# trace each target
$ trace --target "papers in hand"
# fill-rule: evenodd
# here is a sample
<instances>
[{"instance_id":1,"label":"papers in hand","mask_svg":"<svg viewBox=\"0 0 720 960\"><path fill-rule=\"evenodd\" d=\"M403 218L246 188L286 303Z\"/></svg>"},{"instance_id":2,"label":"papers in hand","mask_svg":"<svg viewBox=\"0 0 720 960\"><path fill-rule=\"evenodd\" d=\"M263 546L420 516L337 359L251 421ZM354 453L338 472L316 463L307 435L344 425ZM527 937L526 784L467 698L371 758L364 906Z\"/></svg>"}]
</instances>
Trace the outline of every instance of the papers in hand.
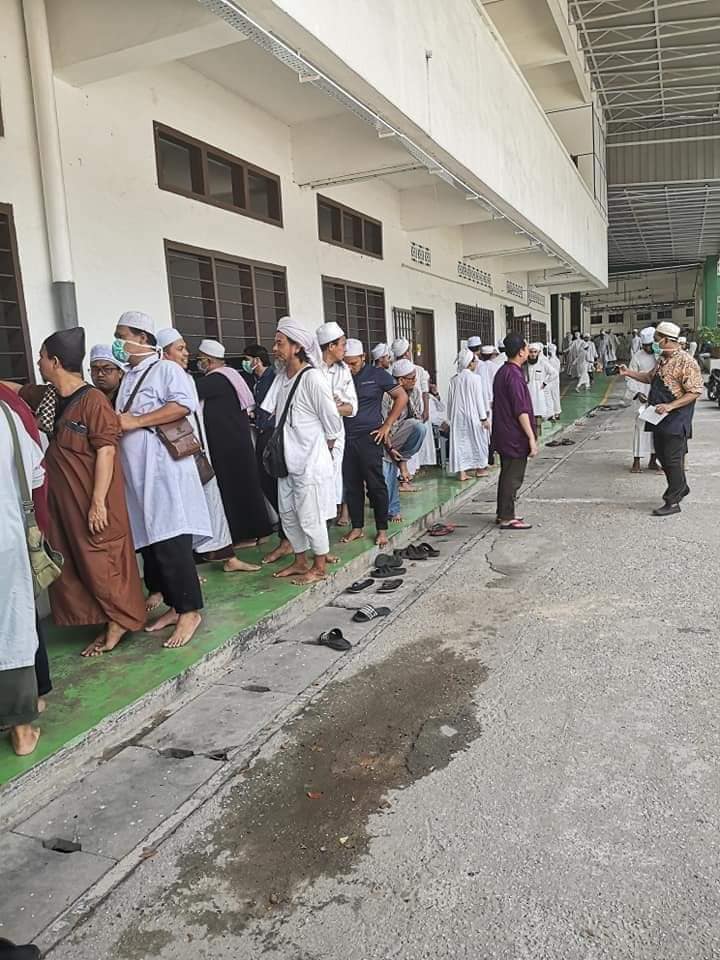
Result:
<instances>
[{"instance_id":1,"label":"papers in hand","mask_svg":"<svg viewBox=\"0 0 720 960\"><path fill-rule=\"evenodd\" d=\"M654 405L644 404L640 408L638 414L639 419L654 425L659 424L668 414L658 414Z\"/></svg>"}]
</instances>

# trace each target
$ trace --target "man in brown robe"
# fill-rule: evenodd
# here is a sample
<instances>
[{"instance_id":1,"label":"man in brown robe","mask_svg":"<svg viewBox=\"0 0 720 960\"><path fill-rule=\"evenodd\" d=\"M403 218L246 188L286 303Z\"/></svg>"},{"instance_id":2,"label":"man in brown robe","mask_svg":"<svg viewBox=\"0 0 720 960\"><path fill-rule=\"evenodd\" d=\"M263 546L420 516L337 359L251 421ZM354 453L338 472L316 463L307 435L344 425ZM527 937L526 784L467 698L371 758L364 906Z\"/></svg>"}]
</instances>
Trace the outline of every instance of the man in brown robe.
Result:
<instances>
[{"instance_id":1,"label":"man in brown robe","mask_svg":"<svg viewBox=\"0 0 720 960\"><path fill-rule=\"evenodd\" d=\"M52 334L41 346L39 369L44 380L54 388L49 395L45 387L22 387L21 394L34 408L55 401L50 442L45 459L49 491L50 522L49 543L64 556L62 576L50 587L50 599L54 622L62 626L74 626L106 622L105 630L82 653L90 657L113 649L127 631L140 629L145 623L145 603L128 519L122 470L117 452L120 430L118 417L103 393L83 382L84 330L77 328Z\"/></svg>"}]
</instances>

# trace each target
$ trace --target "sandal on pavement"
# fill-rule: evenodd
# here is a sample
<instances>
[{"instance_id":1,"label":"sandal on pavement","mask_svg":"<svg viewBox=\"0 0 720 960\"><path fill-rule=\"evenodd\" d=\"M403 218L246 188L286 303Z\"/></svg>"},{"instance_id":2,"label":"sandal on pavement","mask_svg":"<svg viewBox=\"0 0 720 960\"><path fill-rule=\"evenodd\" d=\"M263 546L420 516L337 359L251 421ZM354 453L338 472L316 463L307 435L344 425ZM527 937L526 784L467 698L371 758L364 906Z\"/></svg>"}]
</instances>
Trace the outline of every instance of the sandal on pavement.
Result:
<instances>
[{"instance_id":1,"label":"sandal on pavement","mask_svg":"<svg viewBox=\"0 0 720 960\"><path fill-rule=\"evenodd\" d=\"M500 524L500 530L528 530L532 529L532 526L517 518L515 520Z\"/></svg>"},{"instance_id":2,"label":"sandal on pavement","mask_svg":"<svg viewBox=\"0 0 720 960\"><path fill-rule=\"evenodd\" d=\"M318 645L323 645L339 652L345 652L351 649L352 645L344 636L342 632L339 628L334 628L329 631L321 633L317 641Z\"/></svg>"},{"instance_id":3,"label":"sandal on pavement","mask_svg":"<svg viewBox=\"0 0 720 960\"><path fill-rule=\"evenodd\" d=\"M4 938L0 938L0 959L8 958L8 960L40 960L41 954L39 948L33 944L17 945L11 941Z\"/></svg>"},{"instance_id":4,"label":"sandal on pavement","mask_svg":"<svg viewBox=\"0 0 720 960\"><path fill-rule=\"evenodd\" d=\"M387 579L376 592L379 594L391 593L398 589L403 583L403 579Z\"/></svg>"},{"instance_id":5,"label":"sandal on pavement","mask_svg":"<svg viewBox=\"0 0 720 960\"><path fill-rule=\"evenodd\" d=\"M412 544L402 549L394 550L395 555L399 562L403 559L417 561L426 560L429 554Z\"/></svg>"},{"instance_id":6,"label":"sandal on pavement","mask_svg":"<svg viewBox=\"0 0 720 960\"><path fill-rule=\"evenodd\" d=\"M379 569L374 569L369 575L375 579L382 579L386 578L397 577L406 573L406 568L402 567L387 567Z\"/></svg>"},{"instance_id":7,"label":"sandal on pavement","mask_svg":"<svg viewBox=\"0 0 720 960\"><path fill-rule=\"evenodd\" d=\"M427 532L429 536L433 537L446 536L454 532L455 527L451 525L440 524L438 523L429 528Z\"/></svg>"},{"instance_id":8,"label":"sandal on pavement","mask_svg":"<svg viewBox=\"0 0 720 960\"><path fill-rule=\"evenodd\" d=\"M441 552L428 543L426 542L418 544L417 549L423 550L430 557L439 557Z\"/></svg>"},{"instance_id":9,"label":"sandal on pavement","mask_svg":"<svg viewBox=\"0 0 720 960\"><path fill-rule=\"evenodd\" d=\"M495 520L495 524L498 525L502 525L503 522L498 516ZM522 521L525 519L522 517L515 517L514 519L518 521Z\"/></svg>"},{"instance_id":10,"label":"sandal on pavement","mask_svg":"<svg viewBox=\"0 0 720 960\"><path fill-rule=\"evenodd\" d=\"M345 592L352 594L356 594L360 592L373 584L373 579L366 579L365 580L357 581L353 583L347 588Z\"/></svg>"},{"instance_id":11,"label":"sandal on pavement","mask_svg":"<svg viewBox=\"0 0 720 960\"><path fill-rule=\"evenodd\" d=\"M373 561L375 566L379 569L391 567L398 567L402 565L402 561L398 556L399 551L395 551L395 555L384 554L382 553L378 554Z\"/></svg>"},{"instance_id":12,"label":"sandal on pavement","mask_svg":"<svg viewBox=\"0 0 720 960\"><path fill-rule=\"evenodd\" d=\"M356 622L365 623L369 622L375 619L375 618L387 616L390 612L390 608L384 607L378 607L376 608L370 605L365 605L357 610L355 614L353 615L352 620Z\"/></svg>"}]
</instances>

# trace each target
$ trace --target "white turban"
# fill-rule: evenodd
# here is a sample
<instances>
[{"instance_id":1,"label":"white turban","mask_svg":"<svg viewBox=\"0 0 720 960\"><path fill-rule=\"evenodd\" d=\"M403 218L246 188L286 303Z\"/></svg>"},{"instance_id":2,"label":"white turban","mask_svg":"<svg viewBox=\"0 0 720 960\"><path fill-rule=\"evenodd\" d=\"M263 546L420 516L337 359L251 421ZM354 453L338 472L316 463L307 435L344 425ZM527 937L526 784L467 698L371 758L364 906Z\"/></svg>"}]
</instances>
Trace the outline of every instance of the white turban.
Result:
<instances>
[{"instance_id":1,"label":"white turban","mask_svg":"<svg viewBox=\"0 0 720 960\"><path fill-rule=\"evenodd\" d=\"M345 356L348 357L362 356L364 353L364 347L361 341L356 339L347 339Z\"/></svg>"},{"instance_id":2,"label":"white turban","mask_svg":"<svg viewBox=\"0 0 720 960\"><path fill-rule=\"evenodd\" d=\"M317 328L316 335L320 346L322 347L339 339L346 334L336 322L329 322L323 324Z\"/></svg>"},{"instance_id":3,"label":"white turban","mask_svg":"<svg viewBox=\"0 0 720 960\"><path fill-rule=\"evenodd\" d=\"M456 359L456 366L458 373L459 373L468 368L475 358L474 354L468 348L461 348Z\"/></svg>"},{"instance_id":4,"label":"white turban","mask_svg":"<svg viewBox=\"0 0 720 960\"><path fill-rule=\"evenodd\" d=\"M121 370L125 370L125 365L120 363L113 355L110 345L101 344L91 347L89 363L91 364L98 361L105 361L113 364Z\"/></svg>"},{"instance_id":5,"label":"white turban","mask_svg":"<svg viewBox=\"0 0 720 960\"><path fill-rule=\"evenodd\" d=\"M409 341L404 338L396 338L391 345L391 350L394 357L398 359L404 356L408 351L410 347Z\"/></svg>"},{"instance_id":6,"label":"white turban","mask_svg":"<svg viewBox=\"0 0 720 960\"><path fill-rule=\"evenodd\" d=\"M199 345L198 350L199 352L215 359L225 359L226 350L223 344L216 340L212 339L203 339Z\"/></svg>"},{"instance_id":7,"label":"white turban","mask_svg":"<svg viewBox=\"0 0 720 960\"><path fill-rule=\"evenodd\" d=\"M387 344L382 342L375 345L372 349L371 353L373 360L377 360L390 355L390 350Z\"/></svg>"},{"instance_id":8,"label":"white turban","mask_svg":"<svg viewBox=\"0 0 720 960\"><path fill-rule=\"evenodd\" d=\"M173 328L165 328L157 332L156 337L158 346L163 350L171 344L183 339L182 333Z\"/></svg>"},{"instance_id":9,"label":"white turban","mask_svg":"<svg viewBox=\"0 0 720 960\"><path fill-rule=\"evenodd\" d=\"M144 331L145 332L154 335L155 331L155 327L154 322L150 316L142 311L125 311L117 321L117 326L125 326Z\"/></svg>"},{"instance_id":10,"label":"white turban","mask_svg":"<svg viewBox=\"0 0 720 960\"><path fill-rule=\"evenodd\" d=\"M322 361L322 355L316 335L312 332L307 330L302 324L287 315L281 319L278 324L277 331L302 347L306 354L310 363L314 367L319 368Z\"/></svg>"},{"instance_id":11,"label":"white turban","mask_svg":"<svg viewBox=\"0 0 720 960\"><path fill-rule=\"evenodd\" d=\"M475 335L470 337L467 341L467 346L472 350L482 346L482 339L478 336Z\"/></svg>"},{"instance_id":12,"label":"white turban","mask_svg":"<svg viewBox=\"0 0 720 960\"><path fill-rule=\"evenodd\" d=\"M651 327L646 327L641 330L639 336L640 336L641 344L648 345L654 342L655 334L655 328Z\"/></svg>"},{"instance_id":13,"label":"white turban","mask_svg":"<svg viewBox=\"0 0 720 960\"><path fill-rule=\"evenodd\" d=\"M543 347L542 343L536 342L529 344L529 349L536 351L541 354Z\"/></svg>"},{"instance_id":14,"label":"white turban","mask_svg":"<svg viewBox=\"0 0 720 960\"><path fill-rule=\"evenodd\" d=\"M498 352L504 352L505 350L505 344L503 339L499 339L497 345Z\"/></svg>"},{"instance_id":15,"label":"white turban","mask_svg":"<svg viewBox=\"0 0 720 960\"><path fill-rule=\"evenodd\" d=\"M397 378L402 377L407 377L415 373L415 365L408 359L402 359L395 362L392 367L392 375Z\"/></svg>"},{"instance_id":16,"label":"white turban","mask_svg":"<svg viewBox=\"0 0 720 960\"><path fill-rule=\"evenodd\" d=\"M557 346L553 343L549 343L548 346L548 350L549 356L554 357L556 356L557 352Z\"/></svg>"},{"instance_id":17,"label":"white turban","mask_svg":"<svg viewBox=\"0 0 720 960\"><path fill-rule=\"evenodd\" d=\"M687 339L685 336L681 336L678 338L678 342L681 344L687 344Z\"/></svg>"}]
</instances>

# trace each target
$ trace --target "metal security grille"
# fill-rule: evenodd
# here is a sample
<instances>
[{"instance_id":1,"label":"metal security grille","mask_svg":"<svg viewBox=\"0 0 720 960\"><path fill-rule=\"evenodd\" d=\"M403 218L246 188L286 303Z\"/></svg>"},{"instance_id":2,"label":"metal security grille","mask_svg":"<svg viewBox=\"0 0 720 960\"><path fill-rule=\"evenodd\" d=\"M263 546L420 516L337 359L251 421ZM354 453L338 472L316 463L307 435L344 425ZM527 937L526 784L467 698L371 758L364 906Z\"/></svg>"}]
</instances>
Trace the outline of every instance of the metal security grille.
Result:
<instances>
[{"instance_id":1,"label":"metal security grille","mask_svg":"<svg viewBox=\"0 0 720 960\"><path fill-rule=\"evenodd\" d=\"M462 341L466 341L472 336L479 336L484 344L492 344L494 340L494 311L466 304L456 303L456 319L458 347Z\"/></svg>"},{"instance_id":2,"label":"metal security grille","mask_svg":"<svg viewBox=\"0 0 720 960\"><path fill-rule=\"evenodd\" d=\"M335 321L345 330L348 337L359 339L363 344L367 355L373 345L386 339L386 327L384 290L380 288L364 287L329 278L322 278L322 287L325 322Z\"/></svg>"},{"instance_id":3,"label":"metal security grille","mask_svg":"<svg viewBox=\"0 0 720 960\"><path fill-rule=\"evenodd\" d=\"M547 324L533 319L531 315L526 315L514 318L511 325L508 328L508 333L513 332L520 333L529 343L538 342L545 344L547 341Z\"/></svg>"},{"instance_id":4,"label":"metal security grille","mask_svg":"<svg viewBox=\"0 0 720 960\"><path fill-rule=\"evenodd\" d=\"M0 379L24 382L32 380L28 349L29 339L27 333L26 320L13 222L10 206L0 205Z\"/></svg>"},{"instance_id":5,"label":"metal security grille","mask_svg":"<svg viewBox=\"0 0 720 960\"><path fill-rule=\"evenodd\" d=\"M249 344L256 343L271 347L278 321L289 312L285 268L227 257L223 255L171 245L167 249L167 263L173 324L183 335L191 351L195 351L204 337L217 338L225 344L228 358L240 358Z\"/></svg>"},{"instance_id":6,"label":"metal security grille","mask_svg":"<svg viewBox=\"0 0 720 960\"><path fill-rule=\"evenodd\" d=\"M393 320L394 338L406 338L414 349L415 340L416 340L415 332L414 315L412 311L403 308L393 307Z\"/></svg>"}]
</instances>

